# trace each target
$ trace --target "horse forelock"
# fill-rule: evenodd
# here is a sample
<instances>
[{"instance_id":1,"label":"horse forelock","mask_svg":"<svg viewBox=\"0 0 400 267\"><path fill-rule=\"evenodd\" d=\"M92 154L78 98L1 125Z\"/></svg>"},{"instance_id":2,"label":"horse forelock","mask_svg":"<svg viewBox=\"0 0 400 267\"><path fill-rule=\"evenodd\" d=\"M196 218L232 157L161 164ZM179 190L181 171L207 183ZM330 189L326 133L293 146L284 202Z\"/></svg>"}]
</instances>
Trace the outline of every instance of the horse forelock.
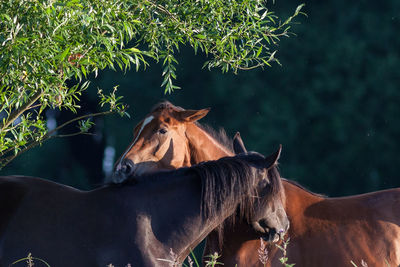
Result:
<instances>
[{"instance_id":1,"label":"horse forelock","mask_svg":"<svg viewBox=\"0 0 400 267\"><path fill-rule=\"evenodd\" d=\"M278 167L279 166L275 165L269 169L267 176L268 174L269 183L268 185L263 192L263 194L258 200L256 204L257 205L261 205L261 208L262 207L268 203L275 200L276 199L280 200L283 204L285 206L286 201L286 197L282 182L282 179L279 172Z\"/></svg>"},{"instance_id":2,"label":"horse forelock","mask_svg":"<svg viewBox=\"0 0 400 267\"><path fill-rule=\"evenodd\" d=\"M169 110L182 111L186 109L181 108L183 107L173 105L171 102L165 100L165 101L160 102L153 106L151 110L151 113L164 110Z\"/></svg>"}]
</instances>

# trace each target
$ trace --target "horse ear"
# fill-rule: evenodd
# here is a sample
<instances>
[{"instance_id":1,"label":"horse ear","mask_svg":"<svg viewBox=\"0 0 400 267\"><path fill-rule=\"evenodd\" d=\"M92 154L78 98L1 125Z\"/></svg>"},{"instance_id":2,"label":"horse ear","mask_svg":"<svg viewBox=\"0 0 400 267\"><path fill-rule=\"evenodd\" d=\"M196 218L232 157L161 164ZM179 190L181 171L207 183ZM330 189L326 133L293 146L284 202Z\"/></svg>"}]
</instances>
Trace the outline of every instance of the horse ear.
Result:
<instances>
[{"instance_id":1,"label":"horse ear","mask_svg":"<svg viewBox=\"0 0 400 267\"><path fill-rule=\"evenodd\" d=\"M178 111L177 115L177 119L181 121L190 122L194 122L202 118L207 115L211 108L204 108L206 109L196 110L188 110Z\"/></svg>"},{"instance_id":2,"label":"horse ear","mask_svg":"<svg viewBox=\"0 0 400 267\"><path fill-rule=\"evenodd\" d=\"M237 132L234 137L233 140L233 146L235 154L246 153L247 151L247 149L245 147L242 139L239 132Z\"/></svg>"},{"instance_id":3,"label":"horse ear","mask_svg":"<svg viewBox=\"0 0 400 267\"><path fill-rule=\"evenodd\" d=\"M280 143L278 150L274 153L265 158L266 166L266 168L269 169L276 165L280 156L282 148L282 146Z\"/></svg>"}]
</instances>

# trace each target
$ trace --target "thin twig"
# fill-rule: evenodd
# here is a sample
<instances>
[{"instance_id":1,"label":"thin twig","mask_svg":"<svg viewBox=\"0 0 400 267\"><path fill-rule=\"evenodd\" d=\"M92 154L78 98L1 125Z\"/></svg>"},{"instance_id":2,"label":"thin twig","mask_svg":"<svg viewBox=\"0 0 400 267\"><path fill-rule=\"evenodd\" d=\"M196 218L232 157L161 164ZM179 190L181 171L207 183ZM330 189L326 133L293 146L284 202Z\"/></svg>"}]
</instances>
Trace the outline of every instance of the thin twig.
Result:
<instances>
[{"instance_id":1,"label":"thin twig","mask_svg":"<svg viewBox=\"0 0 400 267\"><path fill-rule=\"evenodd\" d=\"M250 67L245 67L237 66L238 69L243 70L250 70L260 67L264 66L265 65L261 63L258 64Z\"/></svg>"},{"instance_id":2,"label":"thin twig","mask_svg":"<svg viewBox=\"0 0 400 267\"><path fill-rule=\"evenodd\" d=\"M42 106L42 104L36 104L38 105L34 105L28 108L28 109L32 109Z\"/></svg>"},{"instance_id":3,"label":"thin twig","mask_svg":"<svg viewBox=\"0 0 400 267\"><path fill-rule=\"evenodd\" d=\"M44 137L46 137L50 136L55 132L68 125L76 121L84 119L91 117L93 117L105 115L111 114L117 112L115 111L105 111L107 112L102 112L90 114L88 114L81 116L77 117L66 122L52 130L47 133Z\"/></svg>"},{"instance_id":4,"label":"thin twig","mask_svg":"<svg viewBox=\"0 0 400 267\"><path fill-rule=\"evenodd\" d=\"M80 135L85 135L94 136L95 134L84 132L78 132L74 133L61 135L54 135L49 137L49 139L52 138L57 138L70 137Z\"/></svg>"},{"instance_id":5,"label":"thin twig","mask_svg":"<svg viewBox=\"0 0 400 267\"><path fill-rule=\"evenodd\" d=\"M23 105L17 110L11 113L11 114L7 119L3 125L0 121L1 130L3 131L6 128L13 122L24 112L32 106L43 94L43 92L41 91L39 91L35 93L28 102Z\"/></svg>"},{"instance_id":6,"label":"thin twig","mask_svg":"<svg viewBox=\"0 0 400 267\"><path fill-rule=\"evenodd\" d=\"M15 154L0 160L0 168L2 168L17 157L18 156L30 149L51 138L58 137L63 137L74 136L80 134L85 134L92 135L89 133L84 133L84 132L69 134L52 136L53 133L70 124L76 121L91 117L93 117L107 115L118 112L116 111L105 111L107 112L102 112L84 115L73 119L64 123L58 127L50 131L41 138L41 140L37 141L33 140L30 144L26 146ZM4 153L1 154L4 155Z\"/></svg>"}]
</instances>

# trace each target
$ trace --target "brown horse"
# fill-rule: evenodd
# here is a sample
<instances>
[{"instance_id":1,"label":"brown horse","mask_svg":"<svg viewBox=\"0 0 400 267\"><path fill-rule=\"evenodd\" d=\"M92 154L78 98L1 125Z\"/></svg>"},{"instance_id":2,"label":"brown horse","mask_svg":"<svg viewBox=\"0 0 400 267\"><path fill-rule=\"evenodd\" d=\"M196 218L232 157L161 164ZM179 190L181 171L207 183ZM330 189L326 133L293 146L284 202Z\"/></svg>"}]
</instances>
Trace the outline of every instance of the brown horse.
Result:
<instances>
[{"instance_id":1,"label":"brown horse","mask_svg":"<svg viewBox=\"0 0 400 267\"><path fill-rule=\"evenodd\" d=\"M263 228L265 219L280 229L287 229L288 219L283 211L282 194L283 190L279 176L273 174L280 151L266 158L257 153L248 153L208 162L186 168L136 177L130 176L121 184L113 184L91 191L82 191L38 178L16 176L0 177L0 266L26 266L25 262L13 264L16 260L23 258L30 252L36 257L45 261L51 266L59 267L84 266L105 266L111 263L117 266L124 266L128 263L138 266L171 266L170 261L181 264L192 249L209 233L223 223L226 218L236 214L239 205L241 212L237 215L258 227ZM269 214L257 212L265 209L270 211ZM170 251L176 254L172 259ZM34 266L41 266L39 260ZM268 198L267 202L258 200Z\"/></svg>"},{"instance_id":2,"label":"brown horse","mask_svg":"<svg viewBox=\"0 0 400 267\"><path fill-rule=\"evenodd\" d=\"M289 180L283 180L286 198L285 210L290 220L288 255L289 261L300 267L339 266L351 266L351 260L359 266L362 260L370 266L400 266L400 189L392 189L355 196L339 198L327 198L308 191L299 185ZM168 102L164 102L156 106L151 112L134 130L134 140L116 164L116 173L148 172L157 169L166 169L184 166L233 154L232 150L226 144L226 135L213 132L196 122L207 114L210 109L194 110L185 110ZM223 247L219 251L215 232L207 237L205 256L217 251L222 254L221 261L227 266L263 266L259 260L257 251L260 246L260 237L264 237L263 232L256 232L247 223L238 223L232 228L226 226L223 236L224 240ZM272 244L269 248L269 256L267 266L277 266L281 255L280 251Z\"/></svg>"}]
</instances>

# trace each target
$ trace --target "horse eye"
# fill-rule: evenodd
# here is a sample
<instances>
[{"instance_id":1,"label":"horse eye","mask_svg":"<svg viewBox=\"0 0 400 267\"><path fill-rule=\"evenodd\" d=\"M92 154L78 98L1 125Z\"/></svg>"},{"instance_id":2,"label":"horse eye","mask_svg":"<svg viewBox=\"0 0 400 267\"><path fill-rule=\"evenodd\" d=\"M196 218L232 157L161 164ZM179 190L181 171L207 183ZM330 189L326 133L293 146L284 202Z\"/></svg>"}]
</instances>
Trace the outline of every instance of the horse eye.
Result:
<instances>
[{"instance_id":1,"label":"horse eye","mask_svg":"<svg viewBox=\"0 0 400 267\"><path fill-rule=\"evenodd\" d=\"M166 134L167 132L168 131L164 128L160 128L162 129L159 129L159 133L162 134Z\"/></svg>"}]
</instances>

